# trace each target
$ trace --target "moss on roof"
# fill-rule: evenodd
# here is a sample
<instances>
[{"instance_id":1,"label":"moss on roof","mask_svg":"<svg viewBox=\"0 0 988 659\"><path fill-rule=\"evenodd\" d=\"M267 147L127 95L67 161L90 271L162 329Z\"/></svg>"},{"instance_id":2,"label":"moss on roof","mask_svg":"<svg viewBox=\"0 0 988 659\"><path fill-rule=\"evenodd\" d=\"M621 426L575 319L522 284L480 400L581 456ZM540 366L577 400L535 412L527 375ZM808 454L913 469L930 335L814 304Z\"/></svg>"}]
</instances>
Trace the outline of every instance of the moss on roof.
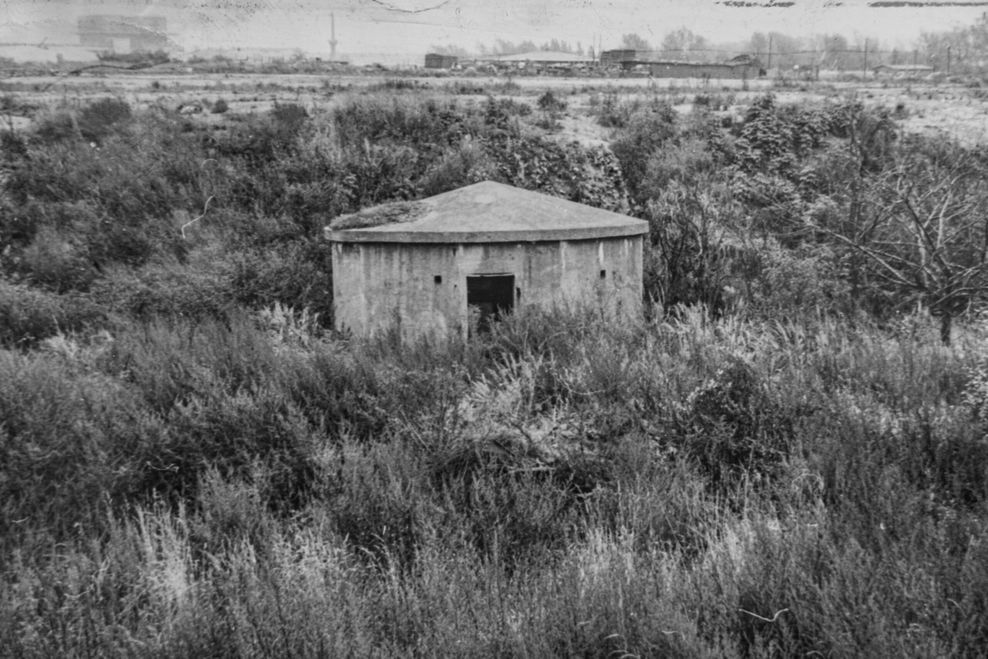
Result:
<instances>
[{"instance_id":1,"label":"moss on roof","mask_svg":"<svg viewBox=\"0 0 988 659\"><path fill-rule=\"evenodd\" d=\"M455 243L474 243L596 239L647 234L648 226L646 222L621 214L533 191L491 181L484 181L436 195L418 202L394 202L366 209L352 215L339 217L328 227L327 237L334 242Z\"/></svg>"},{"instance_id":2,"label":"moss on roof","mask_svg":"<svg viewBox=\"0 0 988 659\"><path fill-rule=\"evenodd\" d=\"M409 202L395 202L365 209L358 212L337 217L330 224L331 230L344 230L368 228L392 224L412 222L421 217L427 210L427 205L420 201L411 201Z\"/></svg>"}]
</instances>

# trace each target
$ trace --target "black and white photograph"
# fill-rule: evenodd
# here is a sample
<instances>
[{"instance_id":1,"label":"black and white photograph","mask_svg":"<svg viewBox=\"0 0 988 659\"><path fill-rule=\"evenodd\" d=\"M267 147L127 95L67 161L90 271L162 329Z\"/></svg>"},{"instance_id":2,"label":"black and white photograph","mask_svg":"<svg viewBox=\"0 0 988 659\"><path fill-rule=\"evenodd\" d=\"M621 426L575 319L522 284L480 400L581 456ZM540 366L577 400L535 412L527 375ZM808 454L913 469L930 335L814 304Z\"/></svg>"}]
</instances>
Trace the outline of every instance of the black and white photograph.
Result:
<instances>
[{"instance_id":1,"label":"black and white photograph","mask_svg":"<svg viewBox=\"0 0 988 659\"><path fill-rule=\"evenodd\" d=\"M988 657L988 1L950 0L0 0L0 658L501 658L974 659Z\"/></svg>"}]
</instances>

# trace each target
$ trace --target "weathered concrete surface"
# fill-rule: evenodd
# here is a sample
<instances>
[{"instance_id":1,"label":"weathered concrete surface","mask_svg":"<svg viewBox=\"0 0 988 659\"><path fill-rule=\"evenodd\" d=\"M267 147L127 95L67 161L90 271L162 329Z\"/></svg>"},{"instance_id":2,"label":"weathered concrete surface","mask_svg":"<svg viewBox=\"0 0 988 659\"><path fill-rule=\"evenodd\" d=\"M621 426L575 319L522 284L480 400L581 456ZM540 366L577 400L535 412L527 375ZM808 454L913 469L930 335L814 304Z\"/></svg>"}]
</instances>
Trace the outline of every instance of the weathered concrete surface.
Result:
<instances>
[{"instance_id":1,"label":"weathered concrete surface","mask_svg":"<svg viewBox=\"0 0 988 659\"><path fill-rule=\"evenodd\" d=\"M579 240L645 234L648 223L624 215L547 195L495 182L485 181L418 201L385 204L335 219L326 235L333 242L470 243L568 240ZM339 226L347 226L361 223L365 228L335 230ZM405 221L399 216L404 213L412 217L411 221ZM386 219L387 223L379 223L377 219Z\"/></svg>"},{"instance_id":2,"label":"weathered concrete surface","mask_svg":"<svg viewBox=\"0 0 988 659\"><path fill-rule=\"evenodd\" d=\"M545 309L590 306L613 318L639 316L642 302L642 235L588 239L532 242L466 243L336 242L333 246L334 299L336 328L367 337L395 327L406 341L428 335L438 336L467 335L468 325L466 278L473 275L510 274L515 276L515 309L534 307Z\"/></svg>"},{"instance_id":3,"label":"weathered concrete surface","mask_svg":"<svg viewBox=\"0 0 988 659\"><path fill-rule=\"evenodd\" d=\"M640 315L642 288L642 235L647 232L647 223L637 219L531 191L487 181L418 201L386 204L336 219L326 232L333 244L334 308L337 328L365 337L397 327L402 337L468 335L467 277L479 275L514 275L513 309L591 306L612 317Z\"/></svg>"}]
</instances>

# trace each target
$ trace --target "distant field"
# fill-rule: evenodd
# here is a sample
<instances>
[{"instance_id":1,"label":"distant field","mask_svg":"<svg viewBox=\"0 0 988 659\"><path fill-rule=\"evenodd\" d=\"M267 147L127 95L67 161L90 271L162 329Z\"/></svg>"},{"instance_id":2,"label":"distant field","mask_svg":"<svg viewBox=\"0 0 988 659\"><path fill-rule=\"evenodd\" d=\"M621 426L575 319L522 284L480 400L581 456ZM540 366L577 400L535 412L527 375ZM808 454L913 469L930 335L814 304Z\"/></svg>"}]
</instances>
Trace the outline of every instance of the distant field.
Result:
<instances>
[{"instance_id":1,"label":"distant field","mask_svg":"<svg viewBox=\"0 0 988 659\"><path fill-rule=\"evenodd\" d=\"M988 142L988 97L979 86L926 82L907 84L898 81L834 82L809 82L762 79L756 81L680 79L573 77L429 77L287 74L157 74L114 73L85 73L79 76L43 76L10 78L0 82L0 93L14 94L20 103L39 106L63 103L77 103L108 95L122 96L137 107L155 105L178 106L184 103L224 99L234 113L264 112L278 102L295 102L315 110L331 108L342 96L394 84L398 93L424 93L447 94L466 100L472 97L481 99L490 94L530 101L546 90L567 94L569 110L562 120L564 134L585 142L599 142L605 138L598 129L586 129L581 110L588 107L593 94L615 93L621 96L665 96L681 112L690 111L695 95L729 94L729 113L743 112L751 99L770 91L782 102L819 101L851 93L869 106L883 106L895 112L904 130L926 134L947 134L969 145ZM29 117L12 109L3 122L17 129L29 126Z\"/></svg>"}]
</instances>

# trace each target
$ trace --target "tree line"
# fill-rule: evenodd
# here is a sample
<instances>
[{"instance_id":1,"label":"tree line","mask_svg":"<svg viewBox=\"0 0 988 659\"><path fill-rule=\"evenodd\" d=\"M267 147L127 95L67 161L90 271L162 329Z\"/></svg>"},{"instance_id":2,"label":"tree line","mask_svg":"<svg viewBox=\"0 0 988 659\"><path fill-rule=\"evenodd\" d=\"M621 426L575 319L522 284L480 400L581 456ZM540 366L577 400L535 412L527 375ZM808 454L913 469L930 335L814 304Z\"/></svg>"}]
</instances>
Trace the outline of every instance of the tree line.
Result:
<instances>
[{"instance_id":1,"label":"tree line","mask_svg":"<svg viewBox=\"0 0 988 659\"><path fill-rule=\"evenodd\" d=\"M775 31L755 32L746 40L739 42L715 42L683 26L670 31L656 44L636 33L625 33L614 48L648 52L653 59L676 59L711 62L720 61L742 53L755 55L769 68L791 69L795 67L813 67L843 71L864 71L879 65L922 65L946 72L966 73L978 70L988 58L988 15L983 15L972 25L947 31L923 33L910 48L892 47L876 38L858 35L851 37L836 33L799 37ZM590 56L599 55L592 46L585 47L580 41L572 42L563 39L554 38L540 43L530 40L512 41L498 38L493 44L478 43L473 50L457 45L432 45L430 52L467 57L473 56L508 55L534 51L551 51ZM597 51L609 49L598 47Z\"/></svg>"}]
</instances>

